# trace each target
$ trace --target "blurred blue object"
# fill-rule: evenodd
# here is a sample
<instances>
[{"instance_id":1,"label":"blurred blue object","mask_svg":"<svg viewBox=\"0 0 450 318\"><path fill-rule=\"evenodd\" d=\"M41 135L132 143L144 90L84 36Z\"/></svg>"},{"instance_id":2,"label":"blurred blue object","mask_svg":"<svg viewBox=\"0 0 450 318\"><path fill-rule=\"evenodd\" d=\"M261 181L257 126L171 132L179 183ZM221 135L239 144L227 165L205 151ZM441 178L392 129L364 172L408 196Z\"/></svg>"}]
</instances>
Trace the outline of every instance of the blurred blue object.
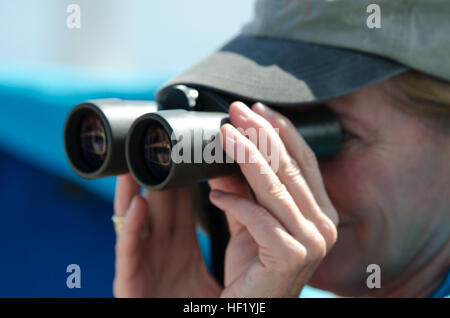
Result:
<instances>
[{"instance_id":1,"label":"blurred blue object","mask_svg":"<svg viewBox=\"0 0 450 318\"><path fill-rule=\"evenodd\" d=\"M114 272L114 234L110 222L112 204L44 171L27 164L4 152L0 152L0 194L2 225L0 233L0 279L1 283L0 297L112 297L112 283ZM66 269L69 264L78 264L81 269L81 289L70 289L66 287Z\"/></svg>"},{"instance_id":2,"label":"blurred blue object","mask_svg":"<svg viewBox=\"0 0 450 318\"><path fill-rule=\"evenodd\" d=\"M76 69L70 67L57 65L42 67L18 65L14 66L0 66L0 147L26 161L87 188L106 199L111 199L113 194L113 181L109 178L91 181L87 181L80 178L71 170L64 153L62 136L65 119L72 108L79 103L89 99L108 98L112 97L135 100L153 100L156 89L172 74L115 74L111 73L99 75L91 71Z\"/></svg>"},{"instance_id":3,"label":"blurred blue object","mask_svg":"<svg viewBox=\"0 0 450 318\"><path fill-rule=\"evenodd\" d=\"M113 211L112 203L115 178L108 178L86 181L76 175L71 169L65 157L62 138L65 119L72 107L85 100L112 97L135 100L154 100L155 90L174 74L98 74L91 71L59 65L38 66L24 65L0 65L0 194L2 225L0 233L0 297L111 297L114 272L114 248L115 238L110 218ZM66 285L66 267L71 264L78 264L81 269L81 289L69 289ZM210 249L208 237L198 229L197 234L203 255L210 269ZM329 297L327 293L305 288L301 297Z\"/></svg>"},{"instance_id":4,"label":"blurred blue object","mask_svg":"<svg viewBox=\"0 0 450 318\"><path fill-rule=\"evenodd\" d=\"M125 99L153 100L155 91L169 76L158 75L154 76L114 74L101 75L61 66L36 67L28 66L1 66L0 74L0 192L2 224L0 252L0 297L112 297L112 281L114 273L114 244L115 238L110 218L113 210L112 206L115 178L87 181L80 178L72 171L65 157L62 138L65 118L73 106L87 99L115 97ZM70 289L66 287L67 266L74 263L80 265L82 274L82 289ZM205 259L209 261L209 243L206 236L198 231L199 242Z\"/></svg>"}]
</instances>

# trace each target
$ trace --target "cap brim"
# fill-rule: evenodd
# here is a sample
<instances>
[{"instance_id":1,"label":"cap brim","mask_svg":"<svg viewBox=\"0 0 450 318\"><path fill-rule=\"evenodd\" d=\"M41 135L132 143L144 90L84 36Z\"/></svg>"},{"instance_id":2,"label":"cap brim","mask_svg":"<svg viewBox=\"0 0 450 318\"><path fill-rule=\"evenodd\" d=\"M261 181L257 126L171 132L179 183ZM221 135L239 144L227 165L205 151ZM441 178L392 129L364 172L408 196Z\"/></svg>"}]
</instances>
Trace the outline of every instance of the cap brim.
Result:
<instances>
[{"instance_id":1,"label":"cap brim","mask_svg":"<svg viewBox=\"0 0 450 318\"><path fill-rule=\"evenodd\" d=\"M190 85L194 87L207 88L247 100L258 101L272 105L297 105L307 103L316 103L347 94L404 72L408 67L378 56L351 50L288 40L242 35L235 38L219 50L213 53L196 65L164 85L163 89L158 92L157 99L161 98L168 87L179 84Z\"/></svg>"}]
</instances>

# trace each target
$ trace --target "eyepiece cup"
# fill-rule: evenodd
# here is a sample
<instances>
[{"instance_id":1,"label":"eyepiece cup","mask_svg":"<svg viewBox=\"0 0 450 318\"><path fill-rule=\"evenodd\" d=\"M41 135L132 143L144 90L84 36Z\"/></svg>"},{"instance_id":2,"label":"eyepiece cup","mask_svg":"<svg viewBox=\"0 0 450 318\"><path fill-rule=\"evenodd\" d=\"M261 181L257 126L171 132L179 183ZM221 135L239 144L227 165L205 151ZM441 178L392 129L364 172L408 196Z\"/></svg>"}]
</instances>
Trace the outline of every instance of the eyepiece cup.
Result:
<instances>
[{"instance_id":1,"label":"eyepiece cup","mask_svg":"<svg viewBox=\"0 0 450 318\"><path fill-rule=\"evenodd\" d=\"M83 104L76 107L71 113L67 119L64 134L64 144L68 160L74 170L81 176L88 179L95 178L103 169L110 156L111 140L111 133L107 121L102 112L93 105L89 104Z\"/></svg>"},{"instance_id":2,"label":"eyepiece cup","mask_svg":"<svg viewBox=\"0 0 450 318\"><path fill-rule=\"evenodd\" d=\"M83 178L90 179L118 175L129 172L125 156L125 141L129 130L132 124L136 119L144 114L158 111L158 105L152 101L130 101L113 98L111 99L101 99L88 101L78 105L74 108L67 118L64 130L64 144L66 155L71 166L74 171Z\"/></svg>"}]
</instances>

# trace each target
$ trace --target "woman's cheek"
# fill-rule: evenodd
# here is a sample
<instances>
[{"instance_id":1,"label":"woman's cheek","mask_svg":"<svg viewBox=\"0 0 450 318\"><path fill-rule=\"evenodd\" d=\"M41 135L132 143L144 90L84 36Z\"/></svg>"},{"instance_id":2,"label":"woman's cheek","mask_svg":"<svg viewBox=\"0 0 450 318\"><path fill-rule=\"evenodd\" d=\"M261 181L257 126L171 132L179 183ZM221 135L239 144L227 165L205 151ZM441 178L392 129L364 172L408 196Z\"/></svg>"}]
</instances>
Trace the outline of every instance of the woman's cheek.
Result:
<instances>
[{"instance_id":1,"label":"woman's cheek","mask_svg":"<svg viewBox=\"0 0 450 318\"><path fill-rule=\"evenodd\" d=\"M374 198L376 190L372 187L377 183L376 179L380 177L375 166L369 162L368 158L361 156L357 157L349 156L341 156L332 161L321 163L320 167L326 188L329 195L339 214L341 224L352 222L357 222L362 216L362 207L366 208Z\"/></svg>"},{"instance_id":2,"label":"woman's cheek","mask_svg":"<svg viewBox=\"0 0 450 318\"><path fill-rule=\"evenodd\" d=\"M341 156L323 166L323 175L325 184L330 197L338 212L340 221L340 227L338 233L338 241L346 235L345 246L342 244L336 245L342 248L342 254L346 248L361 254L359 258L361 262L377 262L382 260L374 260L375 255L380 256L386 254L382 251L389 242L384 240L393 235L389 235L380 239L380 233L390 233L396 230L398 215L394 215L401 206L402 197L401 176L402 172L397 175L395 171L397 164L394 160L389 159L388 153L367 150L354 156Z\"/></svg>"},{"instance_id":3,"label":"woman's cheek","mask_svg":"<svg viewBox=\"0 0 450 318\"><path fill-rule=\"evenodd\" d=\"M325 259L314 276L312 282L315 287L327 289L340 293L356 287L355 294L361 292L359 288L364 289L363 285L368 261L376 253L378 238L380 219L381 200L379 191L375 185L379 183L382 177L369 159L362 155L355 158L348 156L341 156L332 161L325 163L321 163L321 169L328 194L338 212L340 220L338 231L338 240L331 252ZM372 260L374 264L379 261Z\"/></svg>"}]
</instances>

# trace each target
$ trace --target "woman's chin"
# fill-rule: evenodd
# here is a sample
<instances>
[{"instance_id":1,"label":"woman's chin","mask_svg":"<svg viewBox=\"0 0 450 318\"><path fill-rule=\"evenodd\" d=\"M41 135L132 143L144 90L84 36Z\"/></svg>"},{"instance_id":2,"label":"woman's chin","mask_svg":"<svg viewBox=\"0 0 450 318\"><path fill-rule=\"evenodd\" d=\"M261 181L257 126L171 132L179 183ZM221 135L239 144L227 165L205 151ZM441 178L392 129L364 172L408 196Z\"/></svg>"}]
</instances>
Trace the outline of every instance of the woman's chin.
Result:
<instances>
[{"instance_id":1,"label":"woman's chin","mask_svg":"<svg viewBox=\"0 0 450 318\"><path fill-rule=\"evenodd\" d=\"M354 241L347 231L340 231L338 241L334 247L318 267L308 283L312 287L324 290L343 296L356 296L364 292L365 285L365 268L360 256L357 252L359 247L353 245Z\"/></svg>"},{"instance_id":2,"label":"woman's chin","mask_svg":"<svg viewBox=\"0 0 450 318\"><path fill-rule=\"evenodd\" d=\"M328 255L322 262L316 270L313 275L310 279L308 283L312 287L331 292L337 294L342 295L342 290L345 284L345 275L342 271L341 266L332 260L332 255Z\"/></svg>"}]
</instances>

